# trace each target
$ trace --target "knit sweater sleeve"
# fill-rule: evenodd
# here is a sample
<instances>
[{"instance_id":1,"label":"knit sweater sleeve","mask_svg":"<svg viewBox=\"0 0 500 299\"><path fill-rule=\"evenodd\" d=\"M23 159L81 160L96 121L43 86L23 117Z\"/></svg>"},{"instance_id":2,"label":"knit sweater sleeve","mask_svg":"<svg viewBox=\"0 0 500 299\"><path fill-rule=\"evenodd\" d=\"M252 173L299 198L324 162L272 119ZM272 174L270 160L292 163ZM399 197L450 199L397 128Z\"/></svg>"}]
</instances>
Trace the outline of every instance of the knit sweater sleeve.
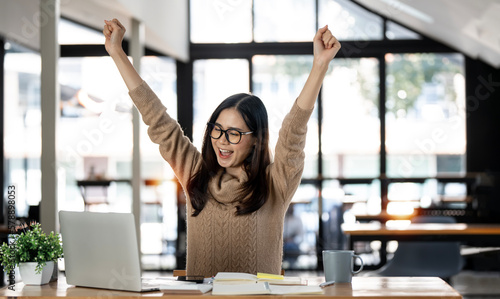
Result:
<instances>
[{"instance_id":1,"label":"knit sweater sleeve","mask_svg":"<svg viewBox=\"0 0 500 299\"><path fill-rule=\"evenodd\" d=\"M282 196L284 203L291 201L291 200L300 182L304 166L305 155L304 151L307 129L307 123L311 115L313 110L305 110L300 108L295 101L290 111L284 118L279 134L275 150L274 162L271 166L270 175L273 185Z\"/></svg>"},{"instance_id":2,"label":"knit sweater sleeve","mask_svg":"<svg viewBox=\"0 0 500 299\"><path fill-rule=\"evenodd\" d=\"M159 144L159 149L162 156L170 165L182 185L185 186L192 174L201 156L198 150L184 134L178 122L170 117L167 112L165 107L157 96L144 80L141 85L129 92L131 98L142 116L144 122L148 127L148 134L150 138L154 143Z\"/></svg>"}]
</instances>

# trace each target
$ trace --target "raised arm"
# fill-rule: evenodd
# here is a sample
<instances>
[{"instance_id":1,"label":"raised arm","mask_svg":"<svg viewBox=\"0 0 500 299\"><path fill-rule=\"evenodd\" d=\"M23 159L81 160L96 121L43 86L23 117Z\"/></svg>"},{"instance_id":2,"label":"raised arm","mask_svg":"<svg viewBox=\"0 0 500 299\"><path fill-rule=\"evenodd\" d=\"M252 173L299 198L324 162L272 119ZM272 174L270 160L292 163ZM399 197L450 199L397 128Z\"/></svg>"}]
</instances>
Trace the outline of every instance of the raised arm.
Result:
<instances>
[{"instance_id":1,"label":"raised arm","mask_svg":"<svg viewBox=\"0 0 500 299\"><path fill-rule=\"evenodd\" d=\"M166 111L167 110L155 93L143 80L130 62L122 47L122 42L125 32L125 27L116 19L106 21L102 32L106 38L105 45L106 50L113 59L129 91L129 95L140 113L144 122L148 127L148 135L153 142L159 145L160 152L163 158L170 164L181 184L185 186L195 170L201 155L196 148L184 134L178 122L170 117Z\"/></svg>"},{"instance_id":2,"label":"raised arm","mask_svg":"<svg viewBox=\"0 0 500 299\"><path fill-rule=\"evenodd\" d=\"M304 151L307 131L307 123L312 113L314 105L330 62L340 49L340 44L326 26L318 30L313 40L314 48L314 57L312 69L304 86L294 105L284 119L279 133L279 137L276 145L274 161L271 166L269 176L272 180L273 184L273 188L280 196L284 203L289 203L299 185L304 167L304 161L305 155Z\"/></svg>"},{"instance_id":3,"label":"raised arm","mask_svg":"<svg viewBox=\"0 0 500 299\"><path fill-rule=\"evenodd\" d=\"M139 86L143 81L129 60L122 47L122 42L126 29L116 18L110 21L104 20L105 24L103 29L103 33L106 39L105 42L105 49L114 61L128 89L130 91Z\"/></svg>"},{"instance_id":4,"label":"raised arm","mask_svg":"<svg viewBox=\"0 0 500 299\"><path fill-rule=\"evenodd\" d=\"M327 70L330 62L335 56L340 49L341 45L328 29L327 25L324 27L319 29L313 40L314 55L313 66L306 82L297 100L298 106L303 109L308 110L313 108Z\"/></svg>"}]
</instances>

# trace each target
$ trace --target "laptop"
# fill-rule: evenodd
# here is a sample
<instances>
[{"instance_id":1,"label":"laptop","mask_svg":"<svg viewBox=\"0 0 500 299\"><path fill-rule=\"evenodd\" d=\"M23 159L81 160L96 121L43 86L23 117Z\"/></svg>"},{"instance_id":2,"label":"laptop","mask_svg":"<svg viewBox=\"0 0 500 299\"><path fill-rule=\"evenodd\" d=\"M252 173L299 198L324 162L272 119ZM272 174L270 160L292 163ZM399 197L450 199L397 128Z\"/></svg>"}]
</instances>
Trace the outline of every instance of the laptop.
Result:
<instances>
[{"instance_id":1,"label":"laptop","mask_svg":"<svg viewBox=\"0 0 500 299\"><path fill-rule=\"evenodd\" d=\"M146 285L141 281L141 271L138 245L133 213L104 213L60 211L59 216L63 246L66 278L68 284L76 286L139 292L160 290L158 286Z\"/></svg>"}]
</instances>

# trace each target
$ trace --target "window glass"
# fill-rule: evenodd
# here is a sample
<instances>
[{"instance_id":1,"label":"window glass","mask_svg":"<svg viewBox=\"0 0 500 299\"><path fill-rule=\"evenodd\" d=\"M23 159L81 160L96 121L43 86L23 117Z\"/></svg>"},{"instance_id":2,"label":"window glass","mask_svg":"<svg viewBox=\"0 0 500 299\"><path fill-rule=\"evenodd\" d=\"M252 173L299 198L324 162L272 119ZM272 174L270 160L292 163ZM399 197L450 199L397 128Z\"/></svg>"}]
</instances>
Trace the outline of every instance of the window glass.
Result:
<instances>
[{"instance_id":1,"label":"window glass","mask_svg":"<svg viewBox=\"0 0 500 299\"><path fill-rule=\"evenodd\" d=\"M252 80L253 88L253 93L259 97L264 103L268 112L270 132L270 146L273 154L283 119L290 110L295 100L300 93L305 83L312 66L312 56L308 55L294 56L296 55L284 56L276 56L272 55L262 56L253 56L252 62L253 66L253 76ZM317 177L318 143L318 126L317 113L314 111L308 124L308 130L305 148L305 167L303 177Z\"/></svg>"},{"instance_id":2,"label":"window glass","mask_svg":"<svg viewBox=\"0 0 500 299\"><path fill-rule=\"evenodd\" d=\"M314 35L316 26L315 25L316 20L315 15L315 0L295 0L291 1L269 0L254 0L254 11L255 17L254 26L254 40L257 42L281 42L304 41L311 41Z\"/></svg>"},{"instance_id":3,"label":"window glass","mask_svg":"<svg viewBox=\"0 0 500 299\"><path fill-rule=\"evenodd\" d=\"M358 220L359 217L381 214L381 200L380 195L381 189L379 180L360 180L351 181L347 179L342 181L336 180L325 180L323 184L322 194L323 200L321 220L323 224L323 243L325 249L343 249L349 246L347 241L347 237L342 233L341 223L352 223Z\"/></svg>"},{"instance_id":4,"label":"window glass","mask_svg":"<svg viewBox=\"0 0 500 299\"><path fill-rule=\"evenodd\" d=\"M316 248L319 229L318 202L319 190L315 186L308 184L304 184L299 186L294 196L285 216L283 236L284 242L283 269L316 269L317 265L317 252Z\"/></svg>"},{"instance_id":5,"label":"window glass","mask_svg":"<svg viewBox=\"0 0 500 299\"><path fill-rule=\"evenodd\" d=\"M177 105L176 82L176 64L174 59L166 57L146 56L141 59L141 76L148 84L167 108L167 112L173 119L177 119ZM158 150L158 145L151 141L147 132L147 126L141 119L141 158L143 162L141 172L144 179L158 179L162 180L169 179L174 179L174 175L171 168L161 156ZM126 104L131 105L131 100Z\"/></svg>"},{"instance_id":6,"label":"window glass","mask_svg":"<svg viewBox=\"0 0 500 299\"><path fill-rule=\"evenodd\" d=\"M327 74L323 83L322 96L323 113L322 134L323 171L324 177L378 177L380 165L379 151L380 147L380 122L378 114L379 83L378 68L378 62L375 58L343 59L336 58L333 66Z\"/></svg>"},{"instance_id":7,"label":"window glass","mask_svg":"<svg viewBox=\"0 0 500 299\"><path fill-rule=\"evenodd\" d=\"M415 212L417 208L427 209L427 208L452 210L455 209L466 209L468 199L467 192L467 187L466 183L460 182L441 182L435 179L426 179L421 182L401 182L389 184L387 213L397 215L409 215Z\"/></svg>"},{"instance_id":8,"label":"window glass","mask_svg":"<svg viewBox=\"0 0 500 299\"><path fill-rule=\"evenodd\" d=\"M132 195L130 181L132 177L132 156L133 136L131 112L134 108L126 87L113 62L110 57L60 58L61 117L58 129L58 146L59 164L64 176L64 196L61 200L65 209L122 212L130 212ZM141 132L140 136L142 185L141 192L141 232L143 233L141 249L144 254L142 261L144 269L175 269L175 241L177 237L177 184L171 168L158 151L158 146L151 141L148 135L146 126L141 120ZM173 118L177 118L176 75L175 62L172 58L158 57L142 57L141 76L159 97ZM76 186L78 181L96 179L101 178L125 181L114 181L107 187L100 187L80 189ZM109 204L84 206L83 197L89 202L102 202L106 199Z\"/></svg>"},{"instance_id":9,"label":"window glass","mask_svg":"<svg viewBox=\"0 0 500 299\"><path fill-rule=\"evenodd\" d=\"M323 227L323 243L324 249L344 249L347 244L346 239L342 232L341 225L344 221L344 206L343 201L345 193L337 180L328 180L323 182L322 189L322 212L321 219Z\"/></svg>"},{"instance_id":10,"label":"window glass","mask_svg":"<svg viewBox=\"0 0 500 299\"><path fill-rule=\"evenodd\" d=\"M14 186L16 195L15 200L15 211L17 216L27 217L30 205L38 205L41 199L41 172L40 168L41 146L41 118L40 85L41 64L40 55L11 43L6 43L6 53L4 59L4 104L4 115L2 115L4 126L4 171L3 178L5 186Z\"/></svg>"},{"instance_id":11,"label":"window glass","mask_svg":"<svg viewBox=\"0 0 500 299\"><path fill-rule=\"evenodd\" d=\"M318 19L319 27L323 27L326 23L334 35L340 40L379 40L383 38L383 19L379 16L367 11L353 2L348 0L319 0Z\"/></svg>"},{"instance_id":12,"label":"window glass","mask_svg":"<svg viewBox=\"0 0 500 299\"><path fill-rule=\"evenodd\" d=\"M439 185L437 181L433 179L429 179L419 183L411 182L401 182L389 184L388 193L388 198L387 213L394 215L410 215L415 213L415 209L420 208L442 208L449 209L454 207L445 201L442 200L446 198L442 195L438 194ZM457 202L466 197L462 196L461 198L458 198ZM466 203L463 199L461 203Z\"/></svg>"},{"instance_id":13,"label":"window glass","mask_svg":"<svg viewBox=\"0 0 500 299\"><path fill-rule=\"evenodd\" d=\"M387 38L392 40L401 39L420 39L421 37L420 35L396 23L389 21L387 21L387 25L386 36Z\"/></svg>"},{"instance_id":14,"label":"window glass","mask_svg":"<svg viewBox=\"0 0 500 299\"><path fill-rule=\"evenodd\" d=\"M193 127L193 142L200 150L206 125L211 115L217 106L225 99L233 94L249 92L249 67L248 60L240 59L212 59L210 60L198 60L194 62L193 67L194 94L193 113L194 120Z\"/></svg>"},{"instance_id":15,"label":"window glass","mask_svg":"<svg viewBox=\"0 0 500 299\"><path fill-rule=\"evenodd\" d=\"M252 0L240 0L236 1L232 0L208 1L204 0L191 0L190 5L190 26L191 42L196 43L229 43L252 42Z\"/></svg>"},{"instance_id":16,"label":"window glass","mask_svg":"<svg viewBox=\"0 0 500 299\"><path fill-rule=\"evenodd\" d=\"M149 270L157 270L176 269L176 256L177 252L176 243L178 236L178 202L177 193L178 184L172 169L159 153L157 144L151 141L147 132L147 127L141 119L140 145L141 149L141 173L142 179L141 200L143 204L141 208L141 234L142 268ZM146 56L141 59L141 76L161 100L167 109L167 113L173 118L177 119L176 68L176 63L174 59L166 57Z\"/></svg>"},{"instance_id":17,"label":"window glass","mask_svg":"<svg viewBox=\"0 0 500 299\"><path fill-rule=\"evenodd\" d=\"M61 18L59 22L58 29L58 38L59 44L104 44L105 39L101 31L94 30L63 18Z\"/></svg>"},{"instance_id":18,"label":"window glass","mask_svg":"<svg viewBox=\"0 0 500 299\"><path fill-rule=\"evenodd\" d=\"M131 179L132 129L131 112L132 104L125 85L114 64L110 57L80 57L78 58L61 58L59 62L59 80L61 91L61 118L58 125L58 139L57 150L60 175L64 177L61 183L63 192L60 200L62 208L73 210L85 210L83 193L77 186L77 181L102 178L113 179ZM92 192L86 194L85 198L89 201L102 201L103 197L108 199L109 205L92 205L87 209L122 212L130 212L131 202L131 188L128 182L114 182L107 188L91 188Z\"/></svg>"},{"instance_id":19,"label":"window glass","mask_svg":"<svg viewBox=\"0 0 500 299\"><path fill-rule=\"evenodd\" d=\"M386 54L387 67L386 134L387 164L387 174L392 177L418 177L435 176L439 174L456 174L465 172L465 150L466 146L465 113L465 85L463 56L459 54L445 54L430 53L426 54Z\"/></svg>"}]
</instances>

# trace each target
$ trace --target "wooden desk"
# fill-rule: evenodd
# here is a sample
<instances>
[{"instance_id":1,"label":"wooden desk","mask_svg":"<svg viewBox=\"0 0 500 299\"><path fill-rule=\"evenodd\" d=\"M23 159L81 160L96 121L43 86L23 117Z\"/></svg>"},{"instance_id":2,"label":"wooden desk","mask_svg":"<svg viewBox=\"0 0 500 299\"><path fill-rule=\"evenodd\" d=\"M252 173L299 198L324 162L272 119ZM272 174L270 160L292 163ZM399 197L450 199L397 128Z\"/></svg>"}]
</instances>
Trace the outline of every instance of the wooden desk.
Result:
<instances>
[{"instance_id":1,"label":"wooden desk","mask_svg":"<svg viewBox=\"0 0 500 299\"><path fill-rule=\"evenodd\" d=\"M454 223L413 223L404 225L390 226L378 223L357 223L349 224L343 223L342 230L348 235L357 240L378 240L382 239L389 240L416 240L420 241L425 240L465 241L470 240L485 240L500 243L500 224L476 224Z\"/></svg>"},{"instance_id":2,"label":"wooden desk","mask_svg":"<svg viewBox=\"0 0 500 299\"><path fill-rule=\"evenodd\" d=\"M323 295L304 296L306 295L282 296L261 295L251 296L237 296L246 298L265 299L278 297L283 298L291 297L298 298L351 298L378 299L382 298L403 299L422 299L426 298L431 299L459 299L463 297L442 279L435 277L354 277L352 283L346 283L338 284L325 288ZM6 288L0 289L0 297L37 298L62 297L72 297L103 298L110 297L131 298L145 297L152 298L165 298L161 292L136 293L76 287L67 285L64 277L57 281L43 286L24 286L22 283L16 284L16 291L11 291ZM231 296L212 296L211 292L203 295L168 295L168 297L177 297L185 299L194 299L203 296L210 296L214 298L223 299L231 298ZM308 278L309 284L314 285L324 282L324 278L317 277L313 278Z\"/></svg>"},{"instance_id":3,"label":"wooden desk","mask_svg":"<svg viewBox=\"0 0 500 299\"><path fill-rule=\"evenodd\" d=\"M354 249L354 243L360 241L382 241L381 258L381 265L385 264L386 260L385 251L385 245L387 241L395 240L396 241L457 241L476 246L500 246L500 224L476 224L454 223L413 223L405 225L391 226L378 223L361 223L347 224L345 223L341 226L343 231L349 238L350 248Z\"/></svg>"}]
</instances>

